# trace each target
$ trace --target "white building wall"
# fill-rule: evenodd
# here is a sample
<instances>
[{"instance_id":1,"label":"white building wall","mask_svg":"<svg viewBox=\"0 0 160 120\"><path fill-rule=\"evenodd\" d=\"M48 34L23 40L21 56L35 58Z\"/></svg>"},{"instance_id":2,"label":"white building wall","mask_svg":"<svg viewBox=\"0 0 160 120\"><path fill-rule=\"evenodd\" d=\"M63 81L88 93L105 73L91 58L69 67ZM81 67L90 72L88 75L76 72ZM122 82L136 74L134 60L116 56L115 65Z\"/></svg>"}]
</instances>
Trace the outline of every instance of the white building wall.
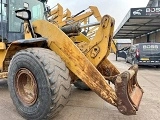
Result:
<instances>
[{"instance_id":1,"label":"white building wall","mask_svg":"<svg viewBox=\"0 0 160 120\"><path fill-rule=\"evenodd\" d=\"M138 38L133 40L133 44L139 43L143 43L147 42L147 36L143 36L145 37Z\"/></svg>"},{"instance_id":2,"label":"white building wall","mask_svg":"<svg viewBox=\"0 0 160 120\"><path fill-rule=\"evenodd\" d=\"M152 42L156 42L156 34L154 33L155 34L151 34L149 38L149 41Z\"/></svg>"},{"instance_id":3,"label":"white building wall","mask_svg":"<svg viewBox=\"0 0 160 120\"><path fill-rule=\"evenodd\" d=\"M160 42L160 32L157 32L156 35L156 42Z\"/></svg>"}]
</instances>

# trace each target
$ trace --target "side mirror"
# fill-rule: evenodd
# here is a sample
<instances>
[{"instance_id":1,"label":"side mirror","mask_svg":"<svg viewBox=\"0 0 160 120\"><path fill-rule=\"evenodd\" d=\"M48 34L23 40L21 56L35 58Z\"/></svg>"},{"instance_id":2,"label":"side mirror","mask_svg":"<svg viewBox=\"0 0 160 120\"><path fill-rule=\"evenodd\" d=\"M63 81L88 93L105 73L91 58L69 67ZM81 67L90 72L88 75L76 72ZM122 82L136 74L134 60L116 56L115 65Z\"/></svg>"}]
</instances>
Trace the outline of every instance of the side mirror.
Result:
<instances>
[{"instance_id":1,"label":"side mirror","mask_svg":"<svg viewBox=\"0 0 160 120\"><path fill-rule=\"evenodd\" d=\"M17 17L23 20L31 20L31 12L30 11L25 9L20 9L22 10L17 10L15 11L16 15L16 17Z\"/></svg>"}]
</instances>

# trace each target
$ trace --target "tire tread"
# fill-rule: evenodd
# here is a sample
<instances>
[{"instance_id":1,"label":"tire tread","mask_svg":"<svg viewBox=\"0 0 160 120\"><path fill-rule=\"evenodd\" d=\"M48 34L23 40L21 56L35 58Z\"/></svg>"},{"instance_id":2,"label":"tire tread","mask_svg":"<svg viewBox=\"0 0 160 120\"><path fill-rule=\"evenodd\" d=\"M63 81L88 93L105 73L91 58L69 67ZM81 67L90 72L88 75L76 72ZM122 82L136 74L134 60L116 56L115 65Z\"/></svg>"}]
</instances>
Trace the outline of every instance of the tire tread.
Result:
<instances>
[{"instance_id":1,"label":"tire tread","mask_svg":"<svg viewBox=\"0 0 160 120\"><path fill-rule=\"evenodd\" d=\"M27 52L31 54L36 57L36 58L41 64L44 69L45 72L48 78L49 85L50 89L51 90L47 92L50 92L51 96L51 103L49 113L42 119L50 118L54 117L65 105L67 102L68 98L70 94L71 89L71 85L70 83L71 79L69 75L69 71L65 65L65 64L59 56L54 52L48 49L40 48L28 48L24 50L22 50L17 54ZM44 109L42 108L41 108L42 110ZM12 60L11 63L12 65ZM14 57L13 58L14 60Z\"/></svg>"}]
</instances>

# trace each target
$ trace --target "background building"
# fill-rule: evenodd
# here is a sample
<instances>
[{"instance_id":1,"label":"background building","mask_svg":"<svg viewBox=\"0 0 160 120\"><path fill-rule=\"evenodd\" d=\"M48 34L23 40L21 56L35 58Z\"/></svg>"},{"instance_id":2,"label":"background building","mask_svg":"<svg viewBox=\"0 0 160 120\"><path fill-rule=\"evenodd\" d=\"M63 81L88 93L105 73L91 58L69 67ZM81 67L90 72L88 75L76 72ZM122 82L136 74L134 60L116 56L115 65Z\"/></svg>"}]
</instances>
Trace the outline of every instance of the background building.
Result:
<instances>
[{"instance_id":1,"label":"background building","mask_svg":"<svg viewBox=\"0 0 160 120\"><path fill-rule=\"evenodd\" d=\"M131 39L133 44L137 43L152 42L160 42L160 0L150 0L146 6L147 7L139 8L131 8L130 10L121 23L115 32L114 37L114 39Z\"/></svg>"}]
</instances>

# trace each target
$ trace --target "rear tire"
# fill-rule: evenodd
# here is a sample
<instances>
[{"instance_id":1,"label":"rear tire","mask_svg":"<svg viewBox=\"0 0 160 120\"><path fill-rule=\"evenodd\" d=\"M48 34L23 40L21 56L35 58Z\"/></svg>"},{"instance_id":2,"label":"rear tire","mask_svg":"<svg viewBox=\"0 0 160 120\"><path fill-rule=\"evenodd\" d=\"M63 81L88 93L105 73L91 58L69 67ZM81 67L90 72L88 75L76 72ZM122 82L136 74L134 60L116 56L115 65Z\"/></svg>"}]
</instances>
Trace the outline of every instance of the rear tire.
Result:
<instances>
[{"instance_id":1,"label":"rear tire","mask_svg":"<svg viewBox=\"0 0 160 120\"><path fill-rule=\"evenodd\" d=\"M17 110L20 114L22 116L26 119L35 120L39 120L51 118L57 114L64 106L66 103L70 93L71 88L71 84L70 83L71 79L69 75L69 72L64 63L59 56L52 51L47 49L39 48L29 48L25 50L23 50L14 55L12 59L9 67L8 80L8 85L11 97L13 102L16 107Z\"/></svg>"},{"instance_id":2,"label":"rear tire","mask_svg":"<svg viewBox=\"0 0 160 120\"><path fill-rule=\"evenodd\" d=\"M89 91L87 90L91 90L82 80L78 79L75 83L73 83L75 87L77 87L79 89Z\"/></svg>"}]
</instances>

